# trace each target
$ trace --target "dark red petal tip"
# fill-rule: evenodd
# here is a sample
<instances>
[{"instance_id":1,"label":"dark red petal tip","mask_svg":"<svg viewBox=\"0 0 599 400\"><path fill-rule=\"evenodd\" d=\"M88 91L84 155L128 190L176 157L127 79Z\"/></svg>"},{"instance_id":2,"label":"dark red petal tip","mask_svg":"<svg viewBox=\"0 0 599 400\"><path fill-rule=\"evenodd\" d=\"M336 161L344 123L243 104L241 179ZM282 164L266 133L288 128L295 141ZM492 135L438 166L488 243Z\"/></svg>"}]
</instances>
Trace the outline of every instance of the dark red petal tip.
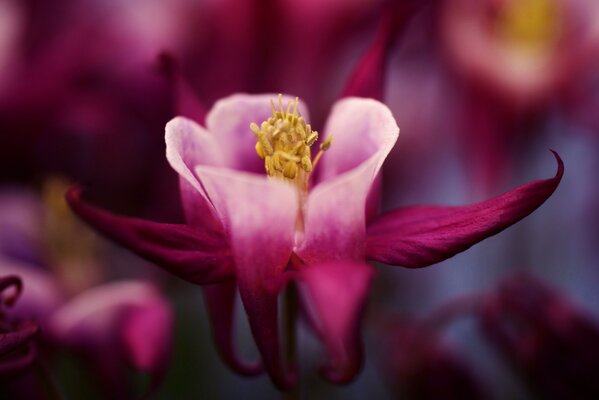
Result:
<instances>
[{"instance_id":1,"label":"dark red petal tip","mask_svg":"<svg viewBox=\"0 0 599 400\"><path fill-rule=\"evenodd\" d=\"M552 150L558 164L557 173L553 178L530 182L500 196L475 204L464 206L416 206L400 208L381 216L368 227L367 248L367 258L392 265L399 265L410 268L421 268L442 261L503 230L529 215L545 202L553 193L561 181L564 171L564 164L558 154Z\"/></svg>"}]
</instances>

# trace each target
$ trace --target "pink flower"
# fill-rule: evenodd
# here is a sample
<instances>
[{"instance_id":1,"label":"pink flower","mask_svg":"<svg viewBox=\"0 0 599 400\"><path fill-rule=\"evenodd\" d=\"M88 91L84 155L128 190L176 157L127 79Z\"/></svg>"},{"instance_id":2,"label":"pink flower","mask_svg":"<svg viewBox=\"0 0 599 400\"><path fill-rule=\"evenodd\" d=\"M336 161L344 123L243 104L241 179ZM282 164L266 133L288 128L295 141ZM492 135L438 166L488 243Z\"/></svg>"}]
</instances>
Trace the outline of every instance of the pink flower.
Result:
<instances>
[{"instance_id":1,"label":"pink flower","mask_svg":"<svg viewBox=\"0 0 599 400\"><path fill-rule=\"evenodd\" d=\"M566 85L578 80L585 74L591 72L599 57L599 30L596 21L599 16L599 4L592 0L445 0L440 3L440 30L447 54L459 73L506 101L506 105L527 108L546 102Z\"/></svg>"},{"instance_id":2,"label":"pink flower","mask_svg":"<svg viewBox=\"0 0 599 400\"><path fill-rule=\"evenodd\" d=\"M66 197L75 212L100 231L185 280L203 285L217 346L224 360L237 371L248 375L260 372L260 366L239 361L234 350L232 328L235 293L239 291L264 366L277 386L284 390L295 384L293 365L284 369L280 348L277 297L288 281L297 283L303 310L327 349L328 361L322 372L333 382L347 382L355 376L361 365L360 317L374 270L364 261L369 260L416 268L439 262L504 229L532 212L553 193L563 175L563 165L558 156L558 173L554 178L529 183L503 195L474 205L459 207L423 206L402 208L375 218L374 207L366 207L378 197L378 186L373 186L384 160L397 140L399 129L389 109L383 104L372 99L346 98L335 103L324 130L326 136L321 145L326 151L312 158L310 147L313 138L305 105L284 95L280 102L289 105L287 111L268 103L277 96L237 94L218 101L207 115L205 127L183 117L174 118L166 127L167 158L180 177L181 197L187 220L185 225L167 224L115 215L82 201L79 188L70 189Z\"/></svg>"}]
</instances>

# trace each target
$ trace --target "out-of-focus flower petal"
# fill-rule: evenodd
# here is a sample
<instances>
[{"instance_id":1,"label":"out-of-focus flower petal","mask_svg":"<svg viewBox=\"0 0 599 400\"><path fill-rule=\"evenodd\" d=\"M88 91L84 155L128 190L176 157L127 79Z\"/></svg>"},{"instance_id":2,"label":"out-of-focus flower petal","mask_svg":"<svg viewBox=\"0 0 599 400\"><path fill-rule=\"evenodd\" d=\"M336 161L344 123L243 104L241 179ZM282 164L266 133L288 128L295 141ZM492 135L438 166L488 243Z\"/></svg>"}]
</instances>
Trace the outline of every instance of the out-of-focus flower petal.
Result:
<instances>
[{"instance_id":1,"label":"out-of-focus flower petal","mask_svg":"<svg viewBox=\"0 0 599 400\"><path fill-rule=\"evenodd\" d=\"M35 336L39 331L38 325L34 323L25 323L12 330L5 332L0 332L0 378L10 378L21 372L30 366L35 360L37 353L35 347L31 342Z\"/></svg>"},{"instance_id":2,"label":"out-of-focus flower petal","mask_svg":"<svg viewBox=\"0 0 599 400\"><path fill-rule=\"evenodd\" d=\"M393 319L387 318L377 329L377 343L381 362L386 376L396 392L397 398L406 398L419 400L436 399L455 399L466 400L487 399L489 396L478 376L466 362L459 357L450 342L446 340L425 321L411 318Z\"/></svg>"},{"instance_id":3,"label":"out-of-focus flower petal","mask_svg":"<svg viewBox=\"0 0 599 400\"><path fill-rule=\"evenodd\" d=\"M424 267L444 260L470 247L474 244L499 232L525 217L538 208L554 192L562 178L564 169L562 161L554 151L558 164L558 169L554 178L530 182L500 196L472 205L456 207L434 206L418 206L401 208L383 215L369 226L366 248L367 258L388 264L414 268Z\"/></svg>"},{"instance_id":4,"label":"out-of-focus flower petal","mask_svg":"<svg viewBox=\"0 0 599 400\"><path fill-rule=\"evenodd\" d=\"M250 376L256 375L262 371L263 367L261 363L255 363L249 364L239 359L234 347L234 320L235 302L237 294L237 286L235 280L221 283L203 286L204 299L211 323L212 329L212 335L221 359L233 370L243 375Z\"/></svg>"},{"instance_id":5,"label":"out-of-focus flower petal","mask_svg":"<svg viewBox=\"0 0 599 400\"><path fill-rule=\"evenodd\" d=\"M332 382L343 383L351 381L361 369L362 363L362 346L360 334L360 319L370 287L373 274L373 268L367 264L348 262L331 262L320 264L311 265L300 271L297 276L303 305L317 333L322 339L326 346L328 354L327 362L322 371L326 378Z\"/></svg>"},{"instance_id":6,"label":"out-of-focus flower petal","mask_svg":"<svg viewBox=\"0 0 599 400\"><path fill-rule=\"evenodd\" d=\"M490 294L483 303L480 312L480 321L483 332L493 345L527 378L528 382L540 397L555 399L570 398L593 399L599 397L599 385L596 378L596 372L599 367L599 325L586 313L574 305L568 299L536 279L528 275L517 275L502 282L496 291Z\"/></svg>"},{"instance_id":7,"label":"out-of-focus flower petal","mask_svg":"<svg viewBox=\"0 0 599 400\"><path fill-rule=\"evenodd\" d=\"M134 307L128 312L120 330L124 353L126 358L135 369L151 374L153 378L151 389L155 388L162 381L170 357L172 341L173 317L170 305L157 295L154 299L148 299L144 304Z\"/></svg>"},{"instance_id":8,"label":"out-of-focus flower petal","mask_svg":"<svg viewBox=\"0 0 599 400\"><path fill-rule=\"evenodd\" d=\"M206 166L197 166L196 173L218 212L228 232L231 243L237 280L241 297L247 313L251 329L266 368L275 384L282 389L292 386L292 378L286 375L281 364L278 327L277 304L278 294L283 283L282 275L292 252L298 208L298 197L295 189L285 182L237 171Z\"/></svg>"},{"instance_id":9,"label":"out-of-focus flower petal","mask_svg":"<svg viewBox=\"0 0 599 400\"><path fill-rule=\"evenodd\" d=\"M162 223L116 215L87 203L81 199L81 190L75 186L68 191L66 197L69 204L76 214L103 234L123 245L145 258L159 265L180 278L194 283L203 284L217 282L231 278L233 274L230 251L223 232L215 231L203 231L184 225Z\"/></svg>"},{"instance_id":10,"label":"out-of-focus flower petal","mask_svg":"<svg viewBox=\"0 0 599 400\"><path fill-rule=\"evenodd\" d=\"M399 129L389 109L381 103L370 99L349 98L339 101L335 106L327 125L326 133L334 136L333 144L322 159L319 174L320 183L311 191L307 202L305 220L305 238L296 253L306 261L310 263L326 260L348 258L361 259L364 253L365 219L366 199L375 178L384 160L397 140Z\"/></svg>"},{"instance_id":11,"label":"out-of-focus flower petal","mask_svg":"<svg viewBox=\"0 0 599 400\"><path fill-rule=\"evenodd\" d=\"M367 97L382 101L384 96L386 68L389 52L395 40L401 31L404 29L417 7L412 1L392 5L388 4L384 9L380 19L377 33L374 41L362 57L354 70L343 91L341 97L357 96L360 97Z\"/></svg>"},{"instance_id":12,"label":"out-of-focus flower petal","mask_svg":"<svg viewBox=\"0 0 599 400\"><path fill-rule=\"evenodd\" d=\"M256 139L249 127L252 122L259 124L272 116L270 101L274 101L278 109L277 99L278 95L274 94L249 95L245 94L236 94L217 101L206 117L206 123L207 129L214 138L220 148L227 154L226 165L230 168L259 173L264 173L264 163L256 154L255 149ZM299 100L298 111L305 121L309 121L308 108ZM292 97L284 95L282 99L284 108L291 101L295 101Z\"/></svg>"},{"instance_id":13,"label":"out-of-focus flower petal","mask_svg":"<svg viewBox=\"0 0 599 400\"><path fill-rule=\"evenodd\" d=\"M6 276L0 277L0 304L3 303L7 305L12 306L20 295L22 290L22 281L17 275L13 275ZM13 292L7 296L5 296L1 293L5 290L12 287L14 288L14 292Z\"/></svg>"},{"instance_id":14,"label":"out-of-focus flower petal","mask_svg":"<svg viewBox=\"0 0 599 400\"><path fill-rule=\"evenodd\" d=\"M168 53L162 53L159 57L159 61L162 71L170 81L172 86L174 107L175 114L191 119L201 124L205 122L207 111L196 96L193 90L182 75L178 61L174 56Z\"/></svg>"},{"instance_id":15,"label":"out-of-focus flower petal","mask_svg":"<svg viewBox=\"0 0 599 400\"><path fill-rule=\"evenodd\" d=\"M18 301L11 310L11 317L20 320L35 320L43 326L52 313L64 302L63 294L52 276L47 272L34 266L0 258L0 274L11 274L18 275L23 281L23 289Z\"/></svg>"}]
</instances>

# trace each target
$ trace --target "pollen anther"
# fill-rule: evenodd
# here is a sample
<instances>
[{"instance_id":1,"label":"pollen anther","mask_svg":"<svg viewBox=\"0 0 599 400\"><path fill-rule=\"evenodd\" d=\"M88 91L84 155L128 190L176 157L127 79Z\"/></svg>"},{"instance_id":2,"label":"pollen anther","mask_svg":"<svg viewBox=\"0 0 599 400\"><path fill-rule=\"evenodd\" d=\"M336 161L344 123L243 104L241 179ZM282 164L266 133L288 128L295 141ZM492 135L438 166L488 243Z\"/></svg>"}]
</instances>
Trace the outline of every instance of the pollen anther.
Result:
<instances>
[{"instance_id":1,"label":"pollen anther","mask_svg":"<svg viewBox=\"0 0 599 400\"><path fill-rule=\"evenodd\" d=\"M310 174L323 153L331 146L332 136L328 135L326 139L320 146L320 150L313 161L311 155L311 147L319 138L318 132L312 131L311 127L298 112L298 98L288 102L284 109L282 95L278 95L278 109L271 98L270 104L273 115L259 125L253 121L249 127L256 137L257 141L255 148L258 157L265 161L265 170L267 175L292 181L300 188L302 192L307 192Z\"/></svg>"}]
</instances>

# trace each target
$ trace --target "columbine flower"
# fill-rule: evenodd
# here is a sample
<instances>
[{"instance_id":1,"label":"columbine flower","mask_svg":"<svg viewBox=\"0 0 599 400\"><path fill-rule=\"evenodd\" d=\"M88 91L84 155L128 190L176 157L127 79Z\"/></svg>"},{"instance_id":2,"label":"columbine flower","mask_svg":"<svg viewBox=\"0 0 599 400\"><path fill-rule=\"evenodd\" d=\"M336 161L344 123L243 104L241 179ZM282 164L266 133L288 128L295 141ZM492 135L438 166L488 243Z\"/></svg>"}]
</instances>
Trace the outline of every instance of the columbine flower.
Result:
<instances>
[{"instance_id":1,"label":"columbine flower","mask_svg":"<svg viewBox=\"0 0 599 400\"><path fill-rule=\"evenodd\" d=\"M304 103L285 96L280 98L280 106L270 106L275 95L237 95L219 100L207 115L205 128L186 118L177 117L166 125L167 158L180 177L181 196L187 219L186 225L167 224L115 215L82 201L79 189L69 190L67 198L75 212L103 233L186 280L203 285L217 345L224 360L237 371L248 374L258 373L260 366L243 363L237 358L233 347L232 322L235 294L238 287L263 364L279 388L288 388L294 384L293 370L284 370L280 353L277 300L284 283L290 280L297 282L302 302L315 330L327 347L329 359L324 375L332 381L345 382L356 376L361 360L359 318L370 284L372 269L365 261L370 260L416 268L439 262L502 230L529 214L545 201L558 186L564 167L558 157L558 173L554 178L530 183L491 200L464 207L419 206L399 209L375 218L367 209L368 200L377 198L373 184L384 160L396 141L399 129L388 108L377 100L348 98L336 102L325 126L319 152L314 157L312 145L317 146Z\"/></svg>"}]
</instances>

